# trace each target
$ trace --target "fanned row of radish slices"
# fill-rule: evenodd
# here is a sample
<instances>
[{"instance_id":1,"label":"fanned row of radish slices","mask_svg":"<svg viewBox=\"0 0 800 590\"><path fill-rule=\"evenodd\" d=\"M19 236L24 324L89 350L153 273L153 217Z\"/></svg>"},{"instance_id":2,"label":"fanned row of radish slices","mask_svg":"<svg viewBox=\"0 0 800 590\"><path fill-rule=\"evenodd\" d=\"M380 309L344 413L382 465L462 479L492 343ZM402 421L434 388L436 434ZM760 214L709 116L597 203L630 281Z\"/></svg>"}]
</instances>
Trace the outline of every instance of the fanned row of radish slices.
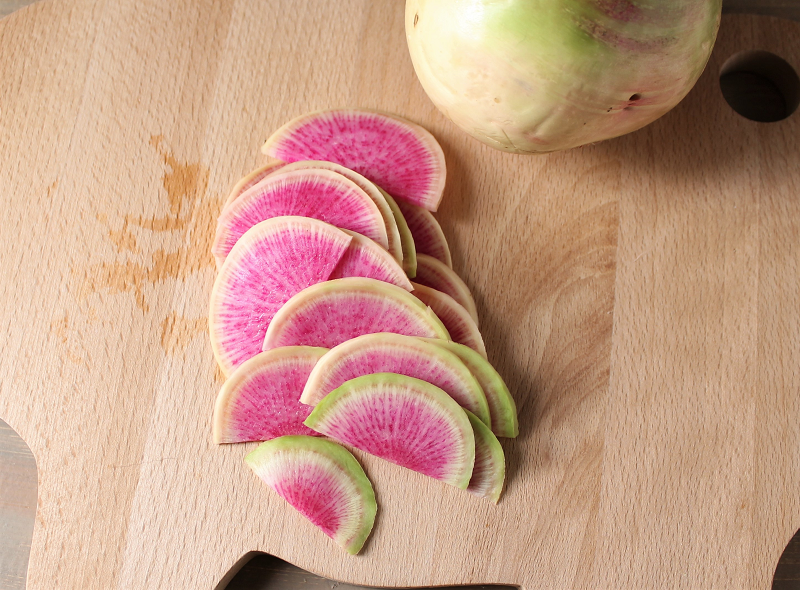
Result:
<instances>
[{"instance_id":1,"label":"fanned row of radish slices","mask_svg":"<svg viewBox=\"0 0 800 590\"><path fill-rule=\"evenodd\" d=\"M431 133L394 115L363 110L330 110L303 115L280 128L266 143L262 151L278 160L254 171L236 184L219 217L213 252L220 269L211 295L209 325L213 352L227 379L216 400L213 425L215 443L264 441L245 461L273 489L347 551L357 554L372 529L376 508L372 486L356 459L340 443L372 454L493 501L498 502L505 476L505 458L497 437L516 437L518 430L516 407L504 381L489 363L478 325L477 309L468 288L454 271L445 235L431 212L440 203L445 179L444 155Z\"/></svg>"}]
</instances>

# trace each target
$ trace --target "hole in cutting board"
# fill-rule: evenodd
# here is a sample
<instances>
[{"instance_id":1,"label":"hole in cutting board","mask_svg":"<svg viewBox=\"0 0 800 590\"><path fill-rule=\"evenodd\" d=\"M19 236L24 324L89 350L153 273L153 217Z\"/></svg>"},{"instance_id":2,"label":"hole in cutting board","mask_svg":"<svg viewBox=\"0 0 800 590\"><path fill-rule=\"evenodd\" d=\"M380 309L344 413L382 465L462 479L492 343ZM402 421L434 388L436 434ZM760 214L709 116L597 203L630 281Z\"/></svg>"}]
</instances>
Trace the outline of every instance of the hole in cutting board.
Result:
<instances>
[{"instance_id":1,"label":"hole in cutting board","mask_svg":"<svg viewBox=\"0 0 800 590\"><path fill-rule=\"evenodd\" d=\"M785 548L779 560L774 573L772 586L772 590L796 590L800 589L800 530L798 530Z\"/></svg>"},{"instance_id":2,"label":"hole in cutting board","mask_svg":"<svg viewBox=\"0 0 800 590\"><path fill-rule=\"evenodd\" d=\"M299 588L306 590L353 590L371 588L366 586L358 586L345 583L335 582L310 573L278 558L267 554L257 554L237 573L225 588L227 590L292 590ZM437 587L437 590L517 590L515 586L495 585L473 585L463 586Z\"/></svg>"},{"instance_id":3,"label":"hole in cutting board","mask_svg":"<svg viewBox=\"0 0 800 590\"><path fill-rule=\"evenodd\" d=\"M800 104L800 78L792 66L781 57L766 51L755 50L737 53L728 59L722 67L719 80L722 93L727 103L739 114L748 119L759 122L775 122L785 119L794 113Z\"/></svg>"}]
</instances>

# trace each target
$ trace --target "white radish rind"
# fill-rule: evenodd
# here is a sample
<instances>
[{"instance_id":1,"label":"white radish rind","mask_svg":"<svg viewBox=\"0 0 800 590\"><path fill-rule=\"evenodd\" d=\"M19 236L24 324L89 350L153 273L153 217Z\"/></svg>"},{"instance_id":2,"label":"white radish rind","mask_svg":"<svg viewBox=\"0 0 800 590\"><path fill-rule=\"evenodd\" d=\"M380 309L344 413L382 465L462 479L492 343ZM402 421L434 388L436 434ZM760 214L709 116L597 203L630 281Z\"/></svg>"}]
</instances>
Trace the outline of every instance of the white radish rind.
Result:
<instances>
[{"instance_id":1,"label":"white radish rind","mask_svg":"<svg viewBox=\"0 0 800 590\"><path fill-rule=\"evenodd\" d=\"M260 352L268 326L276 313L293 295L314 284L327 280L346 251L352 239L349 235L322 221L301 217L278 217L261 222L246 232L229 253L217 277L210 297L209 328L212 349L223 372L228 375L239 365Z\"/></svg>"},{"instance_id":2,"label":"white radish rind","mask_svg":"<svg viewBox=\"0 0 800 590\"><path fill-rule=\"evenodd\" d=\"M300 435L280 437L263 443L245 458L245 462L264 482L315 525L351 554L357 554L361 550L373 527L377 506L373 488L362 467L349 451L334 442L313 437Z\"/></svg>"},{"instance_id":3,"label":"white radish rind","mask_svg":"<svg viewBox=\"0 0 800 590\"><path fill-rule=\"evenodd\" d=\"M286 162L302 160L325 160L335 162L358 172L397 198L409 201L432 211L437 209L442 197L446 173L444 154L436 139L425 129L398 116L365 109L334 109L305 114L290 121L275 132L262 147L262 153Z\"/></svg>"},{"instance_id":4,"label":"white radish rind","mask_svg":"<svg viewBox=\"0 0 800 590\"><path fill-rule=\"evenodd\" d=\"M478 327L473 318L465 308L450 296L435 289L412 282L413 289L412 294L432 309L446 327L453 341L468 346L480 354L483 358L488 358L483 339Z\"/></svg>"},{"instance_id":5,"label":"white radish rind","mask_svg":"<svg viewBox=\"0 0 800 590\"><path fill-rule=\"evenodd\" d=\"M472 426L475 438L475 462L472 476L467 491L475 495L486 499L497 504L501 495L505 478L505 459L503 450L497 438L485 424L476 416L467 410L465 410Z\"/></svg>"},{"instance_id":6,"label":"white radish rind","mask_svg":"<svg viewBox=\"0 0 800 590\"><path fill-rule=\"evenodd\" d=\"M417 257L417 272L414 278L415 282L432 288L451 296L466 309L475 321L476 325L479 325L477 308L468 286L464 282L452 269L442 262L431 256L420 253Z\"/></svg>"},{"instance_id":7,"label":"white radish rind","mask_svg":"<svg viewBox=\"0 0 800 590\"><path fill-rule=\"evenodd\" d=\"M418 338L390 333L378 333L360 336L347 341L335 347L319 359L309 375L299 402L313 406L329 393L347 381L363 375L377 373L396 373L423 380L440 388L453 398L463 408L470 410L489 426L490 416L488 403L480 385L464 363L452 352Z\"/></svg>"},{"instance_id":8,"label":"white radish rind","mask_svg":"<svg viewBox=\"0 0 800 590\"><path fill-rule=\"evenodd\" d=\"M316 284L296 294L275 314L263 339L263 349L268 350L282 346L303 345L331 348L347 340L364 334L386 332L433 338L449 338L446 328L430 309L410 293L395 285L368 278L343 278Z\"/></svg>"},{"instance_id":9,"label":"white radish rind","mask_svg":"<svg viewBox=\"0 0 800 590\"><path fill-rule=\"evenodd\" d=\"M420 254L427 254L445 263L448 267L452 268L452 256L444 233L439 223L430 211L406 201L397 201L397 205L406 221L408 229L412 235L416 252Z\"/></svg>"},{"instance_id":10,"label":"white radish rind","mask_svg":"<svg viewBox=\"0 0 800 590\"><path fill-rule=\"evenodd\" d=\"M302 424L311 410L299 400L309 375L319 359L327 353L328 349L309 347L286 347L261 353L241 364L224 383L216 400L213 421L213 439L216 444L271 440L279 436L300 434L311 435L316 434Z\"/></svg>"},{"instance_id":11,"label":"white radish rind","mask_svg":"<svg viewBox=\"0 0 800 590\"><path fill-rule=\"evenodd\" d=\"M454 342L437 339L427 339L425 340L447 349L457 355L471 371L481 385L488 402L491 416L491 429L495 436L513 438L519 435L519 430L517 410L515 402L502 378L489 362L469 347Z\"/></svg>"},{"instance_id":12,"label":"white radish rind","mask_svg":"<svg viewBox=\"0 0 800 590\"><path fill-rule=\"evenodd\" d=\"M472 474L475 456L475 441L472 427L464 410L443 390L419 379L391 373L377 373L356 378L348 381L322 399L305 422L307 426L333 439L459 488L466 489Z\"/></svg>"}]
</instances>

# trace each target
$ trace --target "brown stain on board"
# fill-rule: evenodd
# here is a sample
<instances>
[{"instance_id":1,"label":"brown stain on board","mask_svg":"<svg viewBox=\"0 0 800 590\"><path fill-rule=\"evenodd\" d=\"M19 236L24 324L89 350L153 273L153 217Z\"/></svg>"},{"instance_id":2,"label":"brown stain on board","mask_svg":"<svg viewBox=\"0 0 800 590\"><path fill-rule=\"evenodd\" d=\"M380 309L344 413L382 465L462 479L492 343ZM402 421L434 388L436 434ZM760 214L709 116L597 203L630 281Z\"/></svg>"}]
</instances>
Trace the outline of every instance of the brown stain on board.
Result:
<instances>
[{"instance_id":1,"label":"brown stain on board","mask_svg":"<svg viewBox=\"0 0 800 590\"><path fill-rule=\"evenodd\" d=\"M221 205L221 198L207 199L209 170L201 164L180 161L170 150L162 135L153 135L149 142L162 159L165 168L161 181L166 195L167 214L159 217L125 216L121 229L109 227L107 236L120 256L117 260L92 265L88 271L83 292L85 296L92 292L103 291L114 294L131 293L139 309L146 314L151 310L146 295L148 288L170 279L182 280L202 270L216 267L211 251L217 218ZM173 353L179 348L184 348L197 333L206 330L207 321L205 317L194 319L180 318L173 312L161 321L162 334L161 343L166 352ZM180 232L176 248L158 248L149 255L140 255L146 234L140 232L164 233ZM97 215L100 222L110 226L108 217Z\"/></svg>"},{"instance_id":2,"label":"brown stain on board","mask_svg":"<svg viewBox=\"0 0 800 590\"><path fill-rule=\"evenodd\" d=\"M179 315L175 312L171 312L161 323L161 345L165 352L171 355L186 348L194 337L207 332L208 325L207 318L203 317L199 318L188 318Z\"/></svg>"}]
</instances>

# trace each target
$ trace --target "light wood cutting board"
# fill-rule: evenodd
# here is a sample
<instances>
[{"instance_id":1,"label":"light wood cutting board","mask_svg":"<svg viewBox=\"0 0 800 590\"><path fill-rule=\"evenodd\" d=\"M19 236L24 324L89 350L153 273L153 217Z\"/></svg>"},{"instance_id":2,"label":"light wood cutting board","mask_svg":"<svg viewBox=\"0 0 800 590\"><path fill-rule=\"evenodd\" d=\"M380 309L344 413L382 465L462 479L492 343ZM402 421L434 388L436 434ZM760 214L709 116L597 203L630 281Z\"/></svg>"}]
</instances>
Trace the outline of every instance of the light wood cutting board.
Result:
<instances>
[{"instance_id":1,"label":"light wood cutting board","mask_svg":"<svg viewBox=\"0 0 800 590\"><path fill-rule=\"evenodd\" d=\"M714 56L698 86L677 109L642 132L587 148L535 158L501 154L466 137L435 110L416 81L405 46L401 1L62 1L36 4L0 22L0 193L3 209L0 257L0 415L28 442L38 462L39 499L27 588L212 588L250 551L266 551L328 578L379 586L505 583L530 588L768 587L780 552L800 523L800 115L776 124L756 124L734 113L719 94L720 65L739 49L768 49L800 67L800 24L751 16L726 16ZM508 464L507 488L499 506L357 452L376 488L380 516L362 555L350 557L269 491L241 462L253 445L213 446L210 434L211 411L221 380L210 351L205 315L215 271L209 248L217 214L232 183L262 161L258 146L281 123L308 110L339 106L372 107L402 114L432 130L445 149L449 177L440 219L453 248L455 267L474 291L490 358L507 380L519 406L521 435L504 443Z\"/></svg>"}]
</instances>

